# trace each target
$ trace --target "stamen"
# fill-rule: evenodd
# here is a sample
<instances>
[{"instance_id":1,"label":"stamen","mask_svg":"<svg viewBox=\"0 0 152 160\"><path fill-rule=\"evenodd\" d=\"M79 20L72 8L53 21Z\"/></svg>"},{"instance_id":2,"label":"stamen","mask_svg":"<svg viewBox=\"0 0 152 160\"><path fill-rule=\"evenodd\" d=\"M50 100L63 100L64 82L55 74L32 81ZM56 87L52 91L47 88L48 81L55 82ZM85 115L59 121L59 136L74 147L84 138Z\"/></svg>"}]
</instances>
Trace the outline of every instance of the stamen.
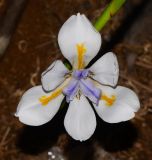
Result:
<instances>
[{"instance_id":1,"label":"stamen","mask_svg":"<svg viewBox=\"0 0 152 160\"><path fill-rule=\"evenodd\" d=\"M45 95L39 98L39 100L43 106L47 105L52 99L54 99L59 96L62 92L63 88L59 89L58 89L54 91L51 95L47 96L45 96Z\"/></svg>"},{"instance_id":2,"label":"stamen","mask_svg":"<svg viewBox=\"0 0 152 160\"><path fill-rule=\"evenodd\" d=\"M81 91L79 89L76 95L76 97L79 101L81 96Z\"/></svg>"},{"instance_id":3,"label":"stamen","mask_svg":"<svg viewBox=\"0 0 152 160\"><path fill-rule=\"evenodd\" d=\"M102 100L106 101L106 105L110 107L111 106L112 106L116 99L116 97L117 96L113 95L110 97L106 96L108 95L102 94L101 99Z\"/></svg>"},{"instance_id":4,"label":"stamen","mask_svg":"<svg viewBox=\"0 0 152 160\"><path fill-rule=\"evenodd\" d=\"M77 47L78 59L78 69L83 69L84 67L84 54L86 53L86 49L84 45L85 44L80 43L82 44L77 44L76 47Z\"/></svg>"},{"instance_id":5,"label":"stamen","mask_svg":"<svg viewBox=\"0 0 152 160\"><path fill-rule=\"evenodd\" d=\"M66 74L64 76L65 80L66 79L71 77L72 72L70 72Z\"/></svg>"}]
</instances>

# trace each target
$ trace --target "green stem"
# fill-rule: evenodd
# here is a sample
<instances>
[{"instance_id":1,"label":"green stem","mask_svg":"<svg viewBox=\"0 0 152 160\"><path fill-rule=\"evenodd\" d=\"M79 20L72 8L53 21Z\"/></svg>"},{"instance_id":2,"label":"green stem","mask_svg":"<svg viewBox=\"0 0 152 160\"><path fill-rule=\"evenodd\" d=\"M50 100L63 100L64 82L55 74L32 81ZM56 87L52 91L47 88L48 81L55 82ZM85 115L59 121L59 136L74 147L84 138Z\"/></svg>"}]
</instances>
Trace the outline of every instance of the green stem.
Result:
<instances>
[{"instance_id":1,"label":"green stem","mask_svg":"<svg viewBox=\"0 0 152 160\"><path fill-rule=\"evenodd\" d=\"M105 9L101 15L97 20L94 25L97 30L100 31L106 24L110 19L113 15L114 16L121 7L125 2L127 0L112 0L110 3Z\"/></svg>"}]
</instances>

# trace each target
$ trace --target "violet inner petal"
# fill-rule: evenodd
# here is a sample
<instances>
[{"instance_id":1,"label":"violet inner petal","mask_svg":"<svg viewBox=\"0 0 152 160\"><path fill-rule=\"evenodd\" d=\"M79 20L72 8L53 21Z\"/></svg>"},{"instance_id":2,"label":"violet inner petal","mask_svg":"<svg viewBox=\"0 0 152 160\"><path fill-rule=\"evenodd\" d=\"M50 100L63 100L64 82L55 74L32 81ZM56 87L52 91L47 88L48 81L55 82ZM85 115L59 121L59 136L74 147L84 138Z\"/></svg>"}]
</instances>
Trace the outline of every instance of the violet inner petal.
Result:
<instances>
[{"instance_id":1,"label":"violet inner petal","mask_svg":"<svg viewBox=\"0 0 152 160\"><path fill-rule=\"evenodd\" d=\"M75 70L73 73L73 77L78 80L87 78L89 70L87 69L83 69L85 70Z\"/></svg>"},{"instance_id":2,"label":"violet inner petal","mask_svg":"<svg viewBox=\"0 0 152 160\"><path fill-rule=\"evenodd\" d=\"M87 97L94 103L98 105L99 100L101 95L101 90L96 87L91 80L87 78L89 71L88 69L83 69L85 70L77 70L73 71L72 77L73 75L73 77L68 86L64 88L63 92L66 96L66 100L68 103L72 100L73 100L76 95L77 95L79 89L80 91L80 93L85 95Z\"/></svg>"},{"instance_id":3,"label":"violet inner petal","mask_svg":"<svg viewBox=\"0 0 152 160\"><path fill-rule=\"evenodd\" d=\"M75 95L76 95L79 88L79 81L74 79L72 79L67 87L64 88L63 92L66 96L66 100L68 103L72 100L74 99Z\"/></svg>"},{"instance_id":4,"label":"violet inner petal","mask_svg":"<svg viewBox=\"0 0 152 160\"><path fill-rule=\"evenodd\" d=\"M80 81L80 89L82 93L83 94L90 99L93 103L98 104L101 94L101 90L95 87L93 83L92 84L91 80L87 79L86 80L82 79Z\"/></svg>"}]
</instances>

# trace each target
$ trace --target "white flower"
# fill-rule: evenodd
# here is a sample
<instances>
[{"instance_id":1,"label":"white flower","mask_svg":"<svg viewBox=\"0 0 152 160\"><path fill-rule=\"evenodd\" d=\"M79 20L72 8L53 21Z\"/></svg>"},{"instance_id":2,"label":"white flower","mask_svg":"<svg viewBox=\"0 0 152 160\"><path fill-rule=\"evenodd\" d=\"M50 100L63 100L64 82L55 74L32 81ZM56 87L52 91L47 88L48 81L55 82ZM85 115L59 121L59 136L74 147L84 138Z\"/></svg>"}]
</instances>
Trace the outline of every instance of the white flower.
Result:
<instances>
[{"instance_id":1,"label":"white flower","mask_svg":"<svg viewBox=\"0 0 152 160\"><path fill-rule=\"evenodd\" d=\"M78 14L70 17L64 24L60 30L58 37L58 42L63 55L67 58L73 67L73 70L68 70L60 60L55 61L46 71L42 73L42 86L37 86L32 88L25 92L19 103L16 114L20 121L28 125L38 126L50 121L58 111L65 95L66 97L66 101L69 102L69 107L64 120L64 126L69 135L76 140L84 141L91 137L95 130L96 126L96 119L95 114L88 100L89 99L92 103L98 115L105 121L111 123L115 123L128 120L134 117L134 113L138 110L140 106L138 98L134 92L127 88L119 86L114 89L117 83L119 72L118 64L116 56L110 52L101 57L98 61L89 68L85 68L89 62L93 59L100 49L101 43L101 36L93 27L87 18L83 15Z\"/></svg>"}]
</instances>

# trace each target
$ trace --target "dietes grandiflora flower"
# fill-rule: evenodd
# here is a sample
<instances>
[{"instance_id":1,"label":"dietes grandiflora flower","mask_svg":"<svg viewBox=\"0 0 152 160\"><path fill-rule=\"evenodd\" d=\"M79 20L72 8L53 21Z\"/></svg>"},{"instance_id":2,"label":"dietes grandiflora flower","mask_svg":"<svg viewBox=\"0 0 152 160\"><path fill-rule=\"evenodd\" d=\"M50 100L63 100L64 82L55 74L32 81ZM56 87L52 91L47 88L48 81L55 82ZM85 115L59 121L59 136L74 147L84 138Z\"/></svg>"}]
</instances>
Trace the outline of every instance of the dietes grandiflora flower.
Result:
<instances>
[{"instance_id":1,"label":"dietes grandiflora flower","mask_svg":"<svg viewBox=\"0 0 152 160\"><path fill-rule=\"evenodd\" d=\"M89 139L95 131L96 125L96 116L88 100L89 99L98 115L105 121L109 123L116 123L129 120L135 116L135 112L139 109L140 105L137 95L130 89L122 86L116 86L117 84L119 73L119 69L116 56L112 52L106 53L89 68L85 68L88 64L97 54L100 48L102 40L99 32L97 32L85 15L76 14L72 16L64 23L59 32L58 37L58 42L62 53L66 59L68 59L72 66L72 70L68 70L62 62L61 60L57 60L50 65L50 67L43 72L41 77L42 85L36 86L25 92L20 101L15 115L20 118L18 119L26 125L37 126L42 125L51 120L58 111L65 96L66 96L66 100L69 104L69 107L65 116L64 123L65 128L68 133L73 139L83 141Z\"/></svg>"}]
</instances>

